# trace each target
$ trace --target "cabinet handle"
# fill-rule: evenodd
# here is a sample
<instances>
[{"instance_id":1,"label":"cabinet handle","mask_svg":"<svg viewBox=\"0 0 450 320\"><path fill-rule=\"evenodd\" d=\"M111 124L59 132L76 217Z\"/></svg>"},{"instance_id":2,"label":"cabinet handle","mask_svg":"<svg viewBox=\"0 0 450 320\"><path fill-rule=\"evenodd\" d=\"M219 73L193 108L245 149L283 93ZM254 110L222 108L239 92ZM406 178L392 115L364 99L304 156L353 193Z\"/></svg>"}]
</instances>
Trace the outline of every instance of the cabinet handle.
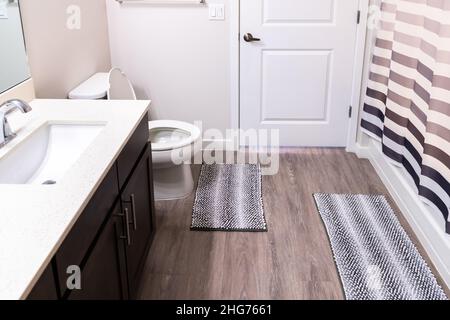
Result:
<instances>
[{"instance_id":1,"label":"cabinet handle","mask_svg":"<svg viewBox=\"0 0 450 320\"><path fill-rule=\"evenodd\" d=\"M129 246L131 245L130 230L129 224L130 226L129 213L128 208L125 208L125 212L126 228L126 238L128 246Z\"/></svg>"},{"instance_id":2,"label":"cabinet handle","mask_svg":"<svg viewBox=\"0 0 450 320\"><path fill-rule=\"evenodd\" d=\"M130 197L132 213L133 215L133 225L135 232L137 229L137 224L136 213L135 196L133 193Z\"/></svg>"},{"instance_id":3,"label":"cabinet handle","mask_svg":"<svg viewBox=\"0 0 450 320\"><path fill-rule=\"evenodd\" d=\"M126 223L126 235L124 236L120 236L120 239L123 240L127 240L127 244L129 245L131 244L129 228L129 220L128 209L125 209L125 214L123 213L119 213L114 215L122 218L122 222L123 221L123 217L125 217Z\"/></svg>"}]
</instances>

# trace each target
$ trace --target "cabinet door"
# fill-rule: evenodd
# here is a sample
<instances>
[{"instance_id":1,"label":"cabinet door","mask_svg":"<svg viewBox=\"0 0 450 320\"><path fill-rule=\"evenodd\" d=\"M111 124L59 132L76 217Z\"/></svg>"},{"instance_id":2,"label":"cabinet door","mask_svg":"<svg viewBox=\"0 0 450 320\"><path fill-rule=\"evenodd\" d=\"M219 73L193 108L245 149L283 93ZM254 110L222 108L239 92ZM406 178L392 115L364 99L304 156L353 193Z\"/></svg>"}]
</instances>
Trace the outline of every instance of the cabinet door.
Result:
<instances>
[{"instance_id":1,"label":"cabinet door","mask_svg":"<svg viewBox=\"0 0 450 320\"><path fill-rule=\"evenodd\" d=\"M154 209L151 156L150 143L147 147L128 182L122 194L122 204L125 214L128 214L128 219L130 230L130 238L126 246L126 252L128 272L128 279L130 298L135 299L137 293L142 269L148 254L153 236L154 224L153 226L154 218L153 217Z\"/></svg>"},{"instance_id":2,"label":"cabinet door","mask_svg":"<svg viewBox=\"0 0 450 320\"><path fill-rule=\"evenodd\" d=\"M119 196L119 192L117 180L117 167L114 165L109 172L100 185L70 232L59 249L55 256L58 269L58 273L60 289L63 294L66 290L67 268L73 265L79 266L83 269L86 262L86 257L90 254L91 246L97 237L100 230L103 225L107 220L118 200Z\"/></svg>"},{"instance_id":3,"label":"cabinet door","mask_svg":"<svg viewBox=\"0 0 450 320\"><path fill-rule=\"evenodd\" d=\"M94 300L98 299L105 300L118 300L127 298L127 292L124 277L126 274L124 261L123 257L125 256L123 238L126 237L123 224L119 205L114 209L113 214L101 232L88 259L86 264L81 273L81 290L73 290L68 292L68 299L73 300Z\"/></svg>"}]
</instances>

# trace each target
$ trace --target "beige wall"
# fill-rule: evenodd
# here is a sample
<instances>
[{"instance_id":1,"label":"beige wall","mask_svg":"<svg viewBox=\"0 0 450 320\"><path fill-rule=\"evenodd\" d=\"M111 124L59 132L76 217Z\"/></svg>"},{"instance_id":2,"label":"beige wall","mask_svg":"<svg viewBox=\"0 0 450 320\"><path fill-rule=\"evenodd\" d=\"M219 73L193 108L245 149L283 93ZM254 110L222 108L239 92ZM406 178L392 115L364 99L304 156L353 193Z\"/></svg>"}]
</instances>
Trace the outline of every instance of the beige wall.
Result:
<instances>
[{"instance_id":1,"label":"beige wall","mask_svg":"<svg viewBox=\"0 0 450 320\"><path fill-rule=\"evenodd\" d=\"M28 56L35 87L37 98L66 98L69 91L91 75L100 71L106 71L111 67L105 0L20 0ZM66 11L69 5L78 5L81 9L81 30L70 30L65 26L69 16Z\"/></svg>"}]
</instances>

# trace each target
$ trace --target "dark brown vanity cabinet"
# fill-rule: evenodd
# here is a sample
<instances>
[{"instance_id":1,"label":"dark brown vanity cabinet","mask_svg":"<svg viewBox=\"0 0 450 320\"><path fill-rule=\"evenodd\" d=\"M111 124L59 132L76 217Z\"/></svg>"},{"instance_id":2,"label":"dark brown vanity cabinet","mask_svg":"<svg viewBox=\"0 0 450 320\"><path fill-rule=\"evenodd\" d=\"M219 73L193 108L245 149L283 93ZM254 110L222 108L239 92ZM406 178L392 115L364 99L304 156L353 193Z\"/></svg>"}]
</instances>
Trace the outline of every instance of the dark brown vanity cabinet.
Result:
<instances>
[{"instance_id":1,"label":"dark brown vanity cabinet","mask_svg":"<svg viewBox=\"0 0 450 320\"><path fill-rule=\"evenodd\" d=\"M53 262L48 268L29 297L33 299L55 299L84 300L99 299L114 300L136 298L142 270L152 242L154 231L154 207L151 150L151 146L148 142L148 120L146 116L137 128L115 163L104 179L54 257ZM68 286L67 279L73 280L71 270L74 265L80 268L81 290Z\"/></svg>"}]
</instances>

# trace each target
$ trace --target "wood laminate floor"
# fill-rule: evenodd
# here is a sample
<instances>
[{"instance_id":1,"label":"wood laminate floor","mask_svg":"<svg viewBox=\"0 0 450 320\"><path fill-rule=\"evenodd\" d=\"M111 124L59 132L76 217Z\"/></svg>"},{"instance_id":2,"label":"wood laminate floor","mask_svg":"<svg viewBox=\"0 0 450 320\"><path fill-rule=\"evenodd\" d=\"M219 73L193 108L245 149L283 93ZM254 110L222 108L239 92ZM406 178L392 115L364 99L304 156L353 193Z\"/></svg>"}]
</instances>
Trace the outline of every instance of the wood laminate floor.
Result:
<instances>
[{"instance_id":1,"label":"wood laminate floor","mask_svg":"<svg viewBox=\"0 0 450 320\"><path fill-rule=\"evenodd\" d=\"M145 267L140 297L144 299L344 299L343 290L332 255L329 240L312 195L317 192L334 193L385 194L395 211L399 212L381 181L368 161L359 159L341 149L301 149L284 151L281 156L279 174L263 177L263 197L269 232L262 233L193 232L189 230L194 199L194 194L183 200L157 203L157 230L154 242ZM402 224L428 262L429 260L403 217L398 215ZM195 178L198 178L199 166L194 167Z\"/></svg>"}]
</instances>

